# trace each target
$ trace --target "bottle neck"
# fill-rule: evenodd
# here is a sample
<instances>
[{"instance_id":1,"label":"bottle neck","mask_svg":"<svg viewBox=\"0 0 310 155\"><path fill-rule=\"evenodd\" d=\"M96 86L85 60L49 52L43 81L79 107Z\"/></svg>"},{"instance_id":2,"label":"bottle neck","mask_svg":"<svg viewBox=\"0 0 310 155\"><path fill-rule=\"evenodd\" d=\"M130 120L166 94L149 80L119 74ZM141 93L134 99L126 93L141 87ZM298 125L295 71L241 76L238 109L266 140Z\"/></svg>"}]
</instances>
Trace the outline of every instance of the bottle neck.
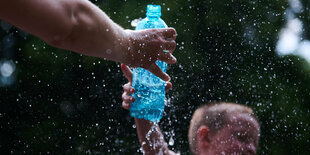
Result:
<instances>
[{"instance_id":1,"label":"bottle neck","mask_svg":"<svg viewBox=\"0 0 310 155\"><path fill-rule=\"evenodd\" d=\"M161 17L157 15L153 16L155 15L147 15L147 18L150 20L155 20L160 18Z\"/></svg>"}]
</instances>

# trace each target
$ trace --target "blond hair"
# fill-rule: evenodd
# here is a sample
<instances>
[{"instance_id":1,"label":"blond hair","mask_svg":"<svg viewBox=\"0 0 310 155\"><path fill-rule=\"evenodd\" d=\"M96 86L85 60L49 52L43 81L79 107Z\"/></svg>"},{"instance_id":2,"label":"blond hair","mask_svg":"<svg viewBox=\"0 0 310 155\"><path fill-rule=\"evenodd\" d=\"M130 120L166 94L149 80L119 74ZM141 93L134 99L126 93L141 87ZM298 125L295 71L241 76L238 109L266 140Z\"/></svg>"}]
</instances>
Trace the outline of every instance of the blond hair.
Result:
<instances>
[{"instance_id":1,"label":"blond hair","mask_svg":"<svg viewBox=\"0 0 310 155\"><path fill-rule=\"evenodd\" d=\"M232 103L227 103L221 102L219 103L213 103L204 105L198 108L194 113L190 122L190 126L188 134L188 136L190 148L193 154L197 154L198 150L197 149L197 130L198 130L200 126L204 125L208 127L210 130L210 134L214 134L221 129L230 122L229 121L228 115L230 114L237 113L245 113L250 115L251 116L258 122L256 117L254 114L252 109L246 106L238 104Z\"/></svg>"}]
</instances>

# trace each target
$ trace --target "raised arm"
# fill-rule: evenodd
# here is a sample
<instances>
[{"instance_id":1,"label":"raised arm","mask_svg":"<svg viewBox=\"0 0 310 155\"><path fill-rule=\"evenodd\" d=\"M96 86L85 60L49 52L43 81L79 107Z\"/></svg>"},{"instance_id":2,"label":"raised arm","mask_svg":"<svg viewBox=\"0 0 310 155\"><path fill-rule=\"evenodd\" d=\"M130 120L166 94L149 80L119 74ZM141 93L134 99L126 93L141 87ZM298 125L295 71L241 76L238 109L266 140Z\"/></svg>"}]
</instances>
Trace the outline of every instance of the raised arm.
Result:
<instances>
[{"instance_id":1,"label":"raised arm","mask_svg":"<svg viewBox=\"0 0 310 155\"><path fill-rule=\"evenodd\" d=\"M175 153L168 148L167 144L164 139L163 135L158 125L150 121L142 119L139 119L135 118L135 122L138 136L140 144L143 150L144 154L148 155L161 154L170 154L168 155L175 154ZM129 110L130 106L130 103L134 102L134 99L130 94L134 93L134 89L131 87L132 79L132 72L129 68L128 66L122 64L121 67L122 71L127 79L129 80L129 83L128 83L123 86L124 92L122 96L123 103L122 104L123 108ZM169 81L166 86L166 90L171 89L172 85Z\"/></svg>"},{"instance_id":2,"label":"raised arm","mask_svg":"<svg viewBox=\"0 0 310 155\"><path fill-rule=\"evenodd\" d=\"M44 40L49 44L56 47L77 52L86 55L105 58L112 61L124 63L136 67L142 67L147 69L164 80L169 80L168 75L162 72L155 62L158 59L171 64L177 61L171 54L175 47L175 41L176 33L174 29L170 28L166 29L154 30L135 31L125 30L114 22L102 11L88 0L4 0L0 2L0 19L5 21L15 26ZM170 53L163 52L163 49L170 50ZM139 46L144 43L145 46Z\"/></svg>"}]
</instances>

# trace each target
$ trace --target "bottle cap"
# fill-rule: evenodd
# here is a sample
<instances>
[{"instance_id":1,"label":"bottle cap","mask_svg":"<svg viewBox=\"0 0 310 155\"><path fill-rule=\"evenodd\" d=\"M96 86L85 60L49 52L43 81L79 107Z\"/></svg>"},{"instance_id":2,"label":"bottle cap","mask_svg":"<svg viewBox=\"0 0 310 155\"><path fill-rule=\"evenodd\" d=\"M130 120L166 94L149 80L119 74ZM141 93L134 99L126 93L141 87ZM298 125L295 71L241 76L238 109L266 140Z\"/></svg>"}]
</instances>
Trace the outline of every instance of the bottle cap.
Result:
<instances>
[{"instance_id":1,"label":"bottle cap","mask_svg":"<svg viewBox=\"0 0 310 155\"><path fill-rule=\"evenodd\" d=\"M159 16L160 18L161 14L161 6L159 5L147 5L147 11L146 15L149 16Z\"/></svg>"}]
</instances>

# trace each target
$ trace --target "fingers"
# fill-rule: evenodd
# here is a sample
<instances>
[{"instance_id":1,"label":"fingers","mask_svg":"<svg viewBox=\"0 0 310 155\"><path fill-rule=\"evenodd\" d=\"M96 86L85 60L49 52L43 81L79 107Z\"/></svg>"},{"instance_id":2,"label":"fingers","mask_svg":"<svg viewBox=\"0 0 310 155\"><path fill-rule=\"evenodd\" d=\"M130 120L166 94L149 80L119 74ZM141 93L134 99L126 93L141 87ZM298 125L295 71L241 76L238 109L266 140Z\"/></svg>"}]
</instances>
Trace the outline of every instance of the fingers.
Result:
<instances>
[{"instance_id":1,"label":"fingers","mask_svg":"<svg viewBox=\"0 0 310 155\"><path fill-rule=\"evenodd\" d=\"M133 98L135 97L130 96L126 93L125 92L122 94L122 98L123 102L128 103L133 103L135 99Z\"/></svg>"},{"instance_id":2,"label":"fingers","mask_svg":"<svg viewBox=\"0 0 310 155\"><path fill-rule=\"evenodd\" d=\"M147 68L145 68L154 74L154 75L165 81L170 81L170 79L169 75L163 72L160 68L160 67L157 66L155 62L153 63Z\"/></svg>"},{"instance_id":3,"label":"fingers","mask_svg":"<svg viewBox=\"0 0 310 155\"><path fill-rule=\"evenodd\" d=\"M128 94L130 94L134 93L134 89L130 86L130 83L128 83L123 86L124 92L122 95L122 101L123 99L122 106L123 108L127 110L131 109L130 108L130 103L133 103L135 100L136 99ZM172 88L172 84L171 82L167 82L165 87L165 91L167 91L171 89Z\"/></svg>"},{"instance_id":4,"label":"fingers","mask_svg":"<svg viewBox=\"0 0 310 155\"><path fill-rule=\"evenodd\" d=\"M173 64L176 63L177 60L176 59L171 53L162 51L162 53L161 51L158 55L158 59L169 64Z\"/></svg>"},{"instance_id":5,"label":"fingers","mask_svg":"<svg viewBox=\"0 0 310 155\"><path fill-rule=\"evenodd\" d=\"M163 50L159 52L158 59L165 62L169 64L173 64L176 63L177 60L176 59L172 54L176 47L176 42L173 40L169 41L164 41L163 44L159 47Z\"/></svg>"},{"instance_id":6,"label":"fingers","mask_svg":"<svg viewBox=\"0 0 310 155\"><path fill-rule=\"evenodd\" d=\"M129 110L130 108L130 103L122 102L122 106L124 109Z\"/></svg>"},{"instance_id":7,"label":"fingers","mask_svg":"<svg viewBox=\"0 0 310 155\"><path fill-rule=\"evenodd\" d=\"M122 106L123 108L128 110L130 107L130 103L133 103L135 100L135 98L129 95L134 93L134 89L131 87L131 83L128 83L123 86L124 93L122 95L122 101L123 99Z\"/></svg>"},{"instance_id":8,"label":"fingers","mask_svg":"<svg viewBox=\"0 0 310 155\"><path fill-rule=\"evenodd\" d=\"M164 45L159 46L161 47L161 49L165 50L169 50L170 54L171 53L175 50L176 46L176 42L173 40L169 41L166 41L162 44Z\"/></svg>"},{"instance_id":9,"label":"fingers","mask_svg":"<svg viewBox=\"0 0 310 155\"><path fill-rule=\"evenodd\" d=\"M171 82L167 82L165 87L165 91L167 91L171 89L172 87L172 83Z\"/></svg>"},{"instance_id":10,"label":"fingers","mask_svg":"<svg viewBox=\"0 0 310 155\"><path fill-rule=\"evenodd\" d=\"M166 29L162 29L162 33L166 40L167 38L169 40L170 39L175 40L177 35L176 32L177 31L173 28L164 28Z\"/></svg>"},{"instance_id":11,"label":"fingers","mask_svg":"<svg viewBox=\"0 0 310 155\"><path fill-rule=\"evenodd\" d=\"M121 69L124 75L128 80L131 84L132 83L132 79L133 75L131 74L133 74L131 70L127 65L123 64L121 64Z\"/></svg>"},{"instance_id":12,"label":"fingers","mask_svg":"<svg viewBox=\"0 0 310 155\"><path fill-rule=\"evenodd\" d=\"M133 94L135 91L133 87L132 88L131 83L128 83L124 85L123 88L124 92L128 94Z\"/></svg>"}]
</instances>

